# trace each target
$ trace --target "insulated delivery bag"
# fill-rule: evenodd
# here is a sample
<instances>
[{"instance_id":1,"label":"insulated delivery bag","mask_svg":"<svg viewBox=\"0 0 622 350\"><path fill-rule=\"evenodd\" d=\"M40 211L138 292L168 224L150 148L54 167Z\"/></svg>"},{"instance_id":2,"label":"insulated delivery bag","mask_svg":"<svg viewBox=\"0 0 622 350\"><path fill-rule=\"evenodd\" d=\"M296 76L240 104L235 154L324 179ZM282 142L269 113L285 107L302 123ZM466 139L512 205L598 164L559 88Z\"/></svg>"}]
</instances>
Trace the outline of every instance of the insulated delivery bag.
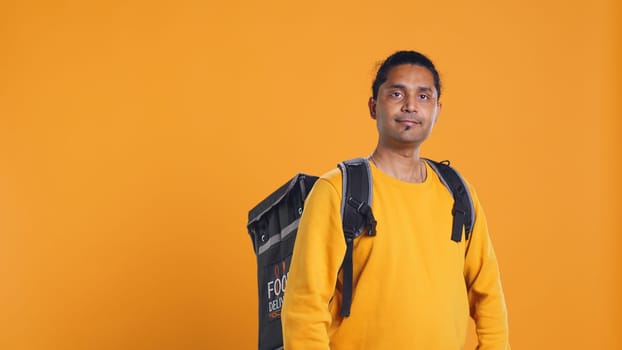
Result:
<instances>
[{"instance_id":1,"label":"insulated delivery bag","mask_svg":"<svg viewBox=\"0 0 622 350\"><path fill-rule=\"evenodd\" d=\"M275 191L249 211L247 229L252 241L257 260L259 332L258 350L274 350L283 349L281 321L281 310L287 283L287 278L300 218L303 212L305 200L318 177L299 173ZM352 299L352 261L353 241L363 233L371 236L375 235L376 221L371 210L372 192L371 170L367 159L358 158L338 163L342 176L343 191L341 208L342 224L346 248L342 269L343 276L342 303L339 314L343 317L349 317ZM470 194L463 180L447 161L437 162L425 159L454 198L453 209L447 214L453 216L451 239L456 242L461 242L463 235L467 239L472 229L475 218Z\"/></svg>"},{"instance_id":2,"label":"insulated delivery bag","mask_svg":"<svg viewBox=\"0 0 622 350\"><path fill-rule=\"evenodd\" d=\"M261 202L249 212L248 232L250 234L257 260L259 295L259 350L265 350L282 349L282 334L280 313L287 282L287 274L299 222L303 209L305 198L318 177L302 174L296 175Z\"/></svg>"}]
</instances>

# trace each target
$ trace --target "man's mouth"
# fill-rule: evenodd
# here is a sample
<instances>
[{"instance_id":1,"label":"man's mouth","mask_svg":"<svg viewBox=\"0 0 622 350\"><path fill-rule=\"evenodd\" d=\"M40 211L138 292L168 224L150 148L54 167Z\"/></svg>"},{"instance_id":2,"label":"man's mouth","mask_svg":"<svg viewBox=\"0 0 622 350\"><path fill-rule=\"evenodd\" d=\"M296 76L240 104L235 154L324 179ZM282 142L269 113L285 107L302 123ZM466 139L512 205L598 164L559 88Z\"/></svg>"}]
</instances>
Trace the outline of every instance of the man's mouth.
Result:
<instances>
[{"instance_id":1,"label":"man's mouth","mask_svg":"<svg viewBox=\"0 0 622 350\"><path fill-rule=\"evenodd\" d=\"M412 127L416 125L421 125L421 122L418 121L414 119L399 118L401 119L396 119L396 122L403 125Z\"/></svg>"}]
</instances>

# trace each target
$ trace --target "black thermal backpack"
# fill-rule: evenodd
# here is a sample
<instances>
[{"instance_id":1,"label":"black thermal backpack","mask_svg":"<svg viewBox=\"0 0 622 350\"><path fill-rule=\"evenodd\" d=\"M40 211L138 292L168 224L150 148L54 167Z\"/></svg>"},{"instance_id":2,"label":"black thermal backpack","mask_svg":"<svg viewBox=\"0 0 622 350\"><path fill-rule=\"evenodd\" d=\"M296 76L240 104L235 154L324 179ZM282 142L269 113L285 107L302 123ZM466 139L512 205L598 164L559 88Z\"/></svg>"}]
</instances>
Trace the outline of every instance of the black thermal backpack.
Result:
<instances>
[{"instance_id":1,"label":"black thermal backpack","mask_svg":"<svg viewBox=\"0 0 622 350\"><path fill-rule=\"evenodd\" d=\"M305 199L318 177L299 173L250 210L247 229L252 241L257 260L258 289L259 299L259 326L258 349L263 350L283 349L281 321L281 310L287 282L287 278L299 222L303 212ZM376 221L371 210L372 179L368 161L362 157L338 163L342 174L343 193L341 209L344 237L347 248L342 267L343 277L343 295L340 314L343 318L349 316L352 299L352 288L353 264L352 260L353 242L363 232L371 236L375 235ZM452 210L453 222L451 239L456 242L461 242L463 226L466 240L472 230L475 219L472 200L466 184L458 172L449 165L449 161L437 162L425 159L455 199Z\"/></svg>"}]
</instances>

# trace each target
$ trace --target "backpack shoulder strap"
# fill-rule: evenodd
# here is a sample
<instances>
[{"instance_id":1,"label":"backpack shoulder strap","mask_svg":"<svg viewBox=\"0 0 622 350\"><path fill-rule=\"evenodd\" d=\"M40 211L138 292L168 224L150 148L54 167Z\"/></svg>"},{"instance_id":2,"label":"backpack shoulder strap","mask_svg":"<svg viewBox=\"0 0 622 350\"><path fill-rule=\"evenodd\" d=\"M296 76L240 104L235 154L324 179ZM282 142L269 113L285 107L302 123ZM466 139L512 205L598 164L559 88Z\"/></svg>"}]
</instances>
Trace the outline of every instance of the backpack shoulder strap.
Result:
<instances>
[{"instance_id":1,"label":"backpack shoulder strap","mask_svg":"<svg viewBox=\"0 0 622 350\"><path fill-rule=\"evenodd\" d=\"M450 166L450 162L446 160L441 162L437 162L424 158L425 161L432 167L439 177L441 181L451 193L454 199L454 205L452 211L453 218L452 233L451 239L456 242L462 241L462 229L464 226L465 239L469 239L469 235L472 231L475 220L475 216L472 199L469 191L463 179L455 169Z\"/></svg>"},{"instance_id":2,"label":"backpack shoulder strap","mask_svg":"<svg viewBox=\"0 0 622 350\"><path fill-rule=\"evenodd\" d=\"M358 158L345 161L338 165L342 173L342 197L341 210L344 233L347 237L356 238L367 228L372 228L367 232L372 236L375 232L375 221L371 212L372 190L371 172L367 160L363 158Z\"/></svg>"},{"instance_id":3,"label":"backpack shoulder strap","mask_svg":"<svg viewBox=\"0 0 622 350\"><path fill-rule=\"evenodd\" d=\"M372 184L371 173L367 159L361 158L357 158L339 163L339 167L342 174L342 195L341 210L343 229L346 242L346 254L342 265L343 271L343 280L342 303L340 313L341 317L346 317L350 315L350 308L352 299L353 279L353 241L357 237L365 230L367 230L367 235L375 235L376 221L371 210L372 190Z\"/></svg>"}]
</instances>

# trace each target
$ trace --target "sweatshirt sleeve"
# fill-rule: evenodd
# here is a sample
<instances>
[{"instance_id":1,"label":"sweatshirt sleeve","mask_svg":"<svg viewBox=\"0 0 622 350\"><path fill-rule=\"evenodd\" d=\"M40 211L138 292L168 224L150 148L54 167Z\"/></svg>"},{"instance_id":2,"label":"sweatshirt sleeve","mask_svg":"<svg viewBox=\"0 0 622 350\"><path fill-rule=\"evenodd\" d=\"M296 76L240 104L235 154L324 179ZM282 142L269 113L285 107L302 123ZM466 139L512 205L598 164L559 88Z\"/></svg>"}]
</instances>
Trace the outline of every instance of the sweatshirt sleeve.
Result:
<instances>
[{"instance_id":1,"label":"sweatshirt sleeve","mask_svg":"<svg viewBox=\"0 0 622 350\"><path fill-rule=\"evenodd\" d=\"M471 315L475 322L478 339L478 350L509 350L508 327L507 313L497 260L489 234L485 215L474 191L471 186L475 215L475 224L469 240L466 254L464 275L467 288Z\"/></svg>"},{"instance_id":2,"label":"sweatshirt sleeve","mask_svg":"<svg viewBox=\"0 0 622 350\"><path fill-rule=\"evenodd\" d=\"M329 340L328 329L332 319L329 306L335 292L336 281L346 249L341 223L340 205L341 201L340 191L327 180L321 177L315 184L308 196L298 230L290 267L282 312L284 348L289 350L308 349L329 349Z\"/></svg>"}]
</instances>

